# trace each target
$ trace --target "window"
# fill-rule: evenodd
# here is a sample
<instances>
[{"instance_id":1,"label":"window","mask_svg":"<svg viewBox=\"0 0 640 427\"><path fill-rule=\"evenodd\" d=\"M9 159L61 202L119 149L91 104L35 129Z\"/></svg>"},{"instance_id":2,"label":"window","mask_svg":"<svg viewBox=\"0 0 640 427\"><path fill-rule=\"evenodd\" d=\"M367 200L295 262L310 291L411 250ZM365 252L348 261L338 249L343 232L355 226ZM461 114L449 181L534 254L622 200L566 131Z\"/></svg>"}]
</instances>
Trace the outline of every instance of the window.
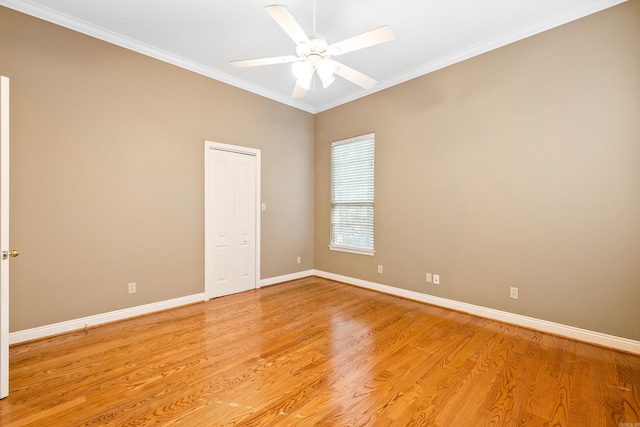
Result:
<instances>
[{"instance_id":1,"label":"window","mask_svg":"<svg viewBox=\"0 0 640 427\"><path fill-rule=\"evenodd\" d=\"M331 224L330 249L369 255L374 255L374 173L375 135L373 133L340 141L334 142L331 149Z\"/></svg>"}]
</instances>

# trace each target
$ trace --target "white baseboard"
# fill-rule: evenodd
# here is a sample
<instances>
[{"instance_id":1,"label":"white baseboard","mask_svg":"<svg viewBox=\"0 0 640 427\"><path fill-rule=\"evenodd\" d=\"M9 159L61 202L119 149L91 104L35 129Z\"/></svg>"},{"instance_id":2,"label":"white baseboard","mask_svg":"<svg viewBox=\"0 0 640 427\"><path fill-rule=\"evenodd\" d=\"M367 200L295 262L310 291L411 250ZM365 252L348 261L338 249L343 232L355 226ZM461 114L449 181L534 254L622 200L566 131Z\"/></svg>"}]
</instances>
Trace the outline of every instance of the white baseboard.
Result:
<instances>
[{"instance_id":1,"label":"white baseboard","mask_svg":"<svg viewBox=\"0 0 640 427\"><path fill-rule=\"evenodd\" d=\"M150 313L173 308L197 302L203 301L205 297L204 293L201 293L192 295L159 302L114 311L70 320L25 330L13 332L9 333L9 343L10 345L55 335L89 327L129 318ZM284 282L312 276L314 275L314 269L261 280L260 281L260 287Z\"/></svg>"},{"instance_id":2,"label":"white baseboard","mask_svg":"<svg viewBox=\"0 0 640 427\"><path fill-rule=\"evenodd\" d=\"M204 300L204 293L201 293L148 304L80 318L20 331L13 332L9 334L9 343L10 345L76 330L137 316L202 301Z\"/></svg>"},{"instance_id":3,"label":"white baseboard","mask_svg":"<svg viewBox=\"0 0 640 427\"><path fill-rule=\"evenodd\" d=\"M307 270L305 271L260 280L260 286L267 286L311 276L316 276L333 280L380 292L471 314L486 318L529 328L615 349L626 351L636 354L640 354L640 341L610 335L538 319L466 303L372 282L318 270ZM81 318L62 322L26 330L9 333L9 344L15 344L93 326L198 302L204 300L204 293L192 295Z\"/></svg>"},{"instance_id":4,"label":"white baseboard","mask_svg":"<svg viewBox=\"0 0 640 427\"><path fill-rule=\"evenodd\" d=\"M316 276L341 282L376 291L438 306L464 312L486 318L566 337L585 342L634 353L640 355L640 341L633 340L569 326L539 319L493 309L408 290L349 277L317 270L313 271Z\"/></svg>"},{"instance_id":5,"label":"white baseboard","mask_svg":"<svg viewBox=\"0 0 640 427\"><path fill-rule=\"evenodd\" d=\"M177 307L205 300L204 292L192 295L159 302L123 309L114 311L61 322L25 330L13 332L9 333L9 343L10 345L51 336L76 330L142 315ZM260 279L259 287L266 286L307 277L314 275L314 269L261 280Z\"/></svg>"},{"instance_id":6,"label":"white baseboard","mask_svg":"<svg viewBox=\"0 0 640 427\"><path fill-rule=\"evenodd\" d=\"M315 275L315 270L308 270L275 277L260 280L260 286L268 286L289 281L295 280Z\"/></svg>"}]
</instances>

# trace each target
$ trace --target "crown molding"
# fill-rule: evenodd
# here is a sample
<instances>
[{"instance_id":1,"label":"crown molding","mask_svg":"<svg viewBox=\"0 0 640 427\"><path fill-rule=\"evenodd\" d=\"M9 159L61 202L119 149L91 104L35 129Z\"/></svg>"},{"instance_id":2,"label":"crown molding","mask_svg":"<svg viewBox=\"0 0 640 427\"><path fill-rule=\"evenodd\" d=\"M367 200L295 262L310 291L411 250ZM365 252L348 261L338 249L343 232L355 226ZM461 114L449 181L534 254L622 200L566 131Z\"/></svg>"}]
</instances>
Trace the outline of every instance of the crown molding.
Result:
<instances>
[{"instance_id":1,"label":"crown molding","mask_svg":"<svg viewBox=\"0 0 640 427\"><path fill-rule=\"evenodd\" d=\"M305 103L281 95L212 68L125 36L109 30L42 6L26 0L0 0L0 5L89 36L173 65L239 88L310 113L315 113L314 108Z\"/></svg>"},{"instance_id":2,"label":"crown molding","mask_svg":"<svg viewBox=\"0 0 640 427\"><path fill-rule=\"evenodd\" d=\"M484 41L465 49L442 57L406 72L394 78L379 82L373 89L364 94L356 94L321 106L316 109L315 114L389 88L474 57L563 25L628 1L629 0L594 0L582 6L566 13L532 26L524 27L489 40Z\"/></svg>"},{"instance_id":3,"label":"crown molding","mask_svg":"<svg viewBox=\"0 0 640 427\"><path fill-rule=\"evenodd\" d=\"M393 78L378 82L375 88L364 93L359 92L316 107L302 101L283 96L272 91L171 53L86 22L26 0L0 0L0 5L122 47L179 67L239 88L298 109L314 114L322 112L430 73L454 64L565 24L623 3L629 0L593 0L568 12L538 24L522 28L437 59Z\"/></svg>"}]
</instances>

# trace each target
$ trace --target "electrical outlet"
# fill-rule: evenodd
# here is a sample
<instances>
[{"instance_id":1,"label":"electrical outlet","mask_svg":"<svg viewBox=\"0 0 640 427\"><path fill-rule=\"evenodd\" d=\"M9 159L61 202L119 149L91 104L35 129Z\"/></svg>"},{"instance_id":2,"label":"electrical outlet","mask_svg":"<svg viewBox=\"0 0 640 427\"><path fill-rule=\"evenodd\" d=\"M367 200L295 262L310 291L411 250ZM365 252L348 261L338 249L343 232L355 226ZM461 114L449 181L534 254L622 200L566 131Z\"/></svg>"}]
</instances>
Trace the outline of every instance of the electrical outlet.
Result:
<instances>
[{"instance_id":1,"label":"electrical outlet","mask_svg":"<svg viewBox=\"0 0 640 427\"><path fill-rule=\"evenodd\" d=\"M437 285L438 284L440 284L440 278L439 274L434 274L433 277L433 283Z\"/></svg>"},{"instance_id":2,"label":"electrical outlet","mask_svg":"<svg viewBox=\"0 0 640 427\"><path fill-rule=\"evenodd\" d=\"M432 274L430 273L426 273L426 275L425 279L427 283L432 283L433 279Z\"/></svg>"},{"instance_id":3,"label":"electrical outlet","mask_svg":"<svg viewBox=\"0 0 640 427\"><path fill-rule=\"evenodd\" d=\"M301 264L301 256L298 256L297 259L297 264Z\"/></svg>"},{"instance_id":4,"label":"electrical outlet","mask_svg":"<svg viewBox=\"0 0 640 427\"><path fill-rule=\"evenodd\" d=\"M510 298L513 299L518 299L519 297L519 289L516 287L510 287Z\"/></svg>"},{"instance_id":5,"label":"electrical outlet","mask_svg":"<svg viewBox=\"0 0 640 427\"><path fill-rule=\"evenodd\" d=\"M377 270L379 274L382 274L383 272L383 267L382 265L378 265L378 266Z\"/></svg>"},{"instance_id":6,"label":"electrical outlet","mask_svg":"<svg viewBox=\"0 0 640 427\"><path fill-rule=\"evenodd\" d=\"M129 294L133 294L136 293L137 289L136 288L136 283L134 282L128 284L128 292Z\"/></svg>"}]
</instances>

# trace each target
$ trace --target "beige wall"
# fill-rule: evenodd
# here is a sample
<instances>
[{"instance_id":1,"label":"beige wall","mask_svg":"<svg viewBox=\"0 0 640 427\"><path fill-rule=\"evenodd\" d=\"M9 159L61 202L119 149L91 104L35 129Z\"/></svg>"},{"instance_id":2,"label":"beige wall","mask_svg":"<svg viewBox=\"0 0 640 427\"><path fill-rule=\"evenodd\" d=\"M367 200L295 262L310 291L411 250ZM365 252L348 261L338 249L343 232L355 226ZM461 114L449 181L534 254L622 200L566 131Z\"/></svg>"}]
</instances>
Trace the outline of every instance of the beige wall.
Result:
<instances>
[{"instance_id":1,"label":"beige wall","mask_svg":"<svg viewBox=\"0 0 640 427\"><path fill-rule=\"evenodd\" d=\"M11 245L21 251L21 256L11 263L10 324L14 331L203 292L204 286L204 140L208 140L262 149L262 198L269 208L262 216L262 278L268 278L313 268L313 115L147 57L0 7L0 74L11 77ZM136 281L139 289L135 295L127 294L127 283ZM302 265L296 265L296 256L302 256Z\"/></svg>"},{"instance_id":2,"label":"beige wall","mask_svg":"<svg viewBox=\"0 0 640 427\"><path fill-rule=\"evenodd\" d=\"M640 340L640 1L634 0L613 8L317 115L316 120L315 183L315 268L326 271L614 335ZM362 256L329 251L329 154L331 141L371 132L376 132L376 256ZM441 285L425 284L425 272L441 274ZM509 286L520 287L520 300L508 299ZM384 265L384 274L377 274L376 265Z\"/></svg>"},{"instance_id":3,"label":"beige wall","mask_svg":"<svg viewBox=\"0 0 640 427\"><path fill-rule=\"evenodd\" d=\"M640 0L633 1L320 114L311 115L184 70L0 7L0 72L12 80L12 245L23 253L12 265L11 327L13 331L202 292L204 263L203 223L204 189L203 140L262 148L262 197L269 207L262 217L262 278L268 278L313 268L634 339L640 339L640 42ZM330 141L376 131L376 256L368 257L328 251L329 151ZM442 285L425 284L424 272L440 273ZM520 300L508 299L508 286L520 287ZM128 296L126 283L136 280L139 293ZM376 265L384 265L384 275L376 274Z\"/></svg>"}]
</instances>

